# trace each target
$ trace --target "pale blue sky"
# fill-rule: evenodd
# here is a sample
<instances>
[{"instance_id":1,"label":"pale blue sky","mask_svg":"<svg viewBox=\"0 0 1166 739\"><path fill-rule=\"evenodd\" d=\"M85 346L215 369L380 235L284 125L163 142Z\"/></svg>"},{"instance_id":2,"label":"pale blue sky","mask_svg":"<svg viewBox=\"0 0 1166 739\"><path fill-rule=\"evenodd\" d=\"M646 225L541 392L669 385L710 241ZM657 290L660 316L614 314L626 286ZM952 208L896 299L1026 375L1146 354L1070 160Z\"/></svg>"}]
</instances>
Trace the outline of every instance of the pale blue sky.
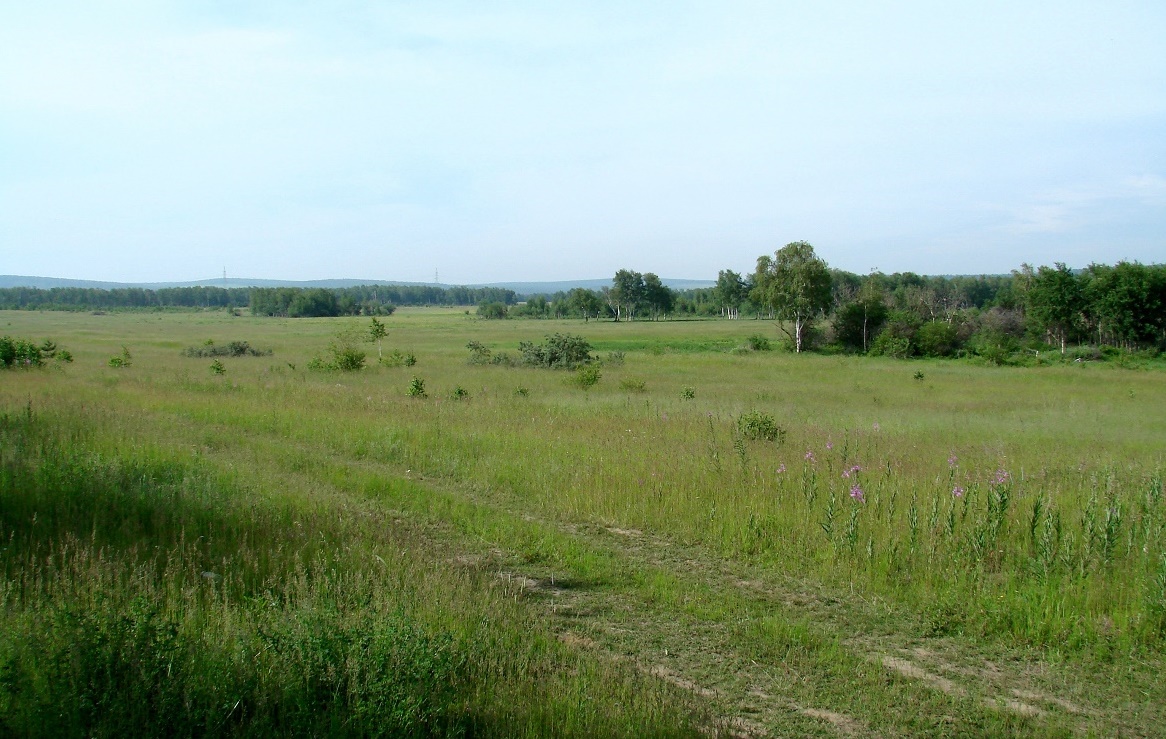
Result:
<instances>
[{"instance_id":1,"label":"pale blue sky","mask_svg":"<svg viewBox=\"0 0 1166 739\"><path fill-rule=\"evenodd\" d=\"M75 2L0 0L0 273L124 281L185 280L219 275L291 279L358 277L458 283L605 277L624 267L671 277L714 278L719 269L751 270L758 255L804 238L832 265L857 272L1001 273L1023 263L1166 262L1166 3L1153 2L596 2L581 4L514 2Z\"/></svg>"}]
</instances>

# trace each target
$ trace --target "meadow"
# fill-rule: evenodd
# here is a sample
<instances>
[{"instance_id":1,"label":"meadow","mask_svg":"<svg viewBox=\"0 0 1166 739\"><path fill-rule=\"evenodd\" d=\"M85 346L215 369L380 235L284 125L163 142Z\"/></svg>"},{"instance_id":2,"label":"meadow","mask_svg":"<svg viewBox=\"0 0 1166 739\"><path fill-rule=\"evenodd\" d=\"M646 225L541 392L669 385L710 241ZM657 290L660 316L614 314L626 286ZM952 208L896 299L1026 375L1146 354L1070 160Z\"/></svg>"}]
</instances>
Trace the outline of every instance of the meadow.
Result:
<instances>
[{"instance_id":1,"label":"meadow","mask_svg":"<svg viewBox=\"0 0 1166 739\"><path fill-rule=\"evenodd\" d=\"M1165 384L1163 371L1087 362L1026 368L749 350L749 336L778 334L766 321L600 322L478 319L459 309L403 309L386 318L382 345L364 340L369 318L291 319L239 317L224 313L0 313L0 335L55 341L74 361L0 375L0 731L23 735L215 735L682 736L686 735L1153 736L1166 732L1166 691L1159 682L1166 631ZM585 389L571 371L471 362L470 341L499 354L556 333L580 335L600 360L598 383ZM342 334L368 357L367 367L349 372L316 369ZM183 355L210 342L245 341L271 355L210 358ZM414 356L416 364L379 363L377 357Z\"/></svg>"}]
</instances>

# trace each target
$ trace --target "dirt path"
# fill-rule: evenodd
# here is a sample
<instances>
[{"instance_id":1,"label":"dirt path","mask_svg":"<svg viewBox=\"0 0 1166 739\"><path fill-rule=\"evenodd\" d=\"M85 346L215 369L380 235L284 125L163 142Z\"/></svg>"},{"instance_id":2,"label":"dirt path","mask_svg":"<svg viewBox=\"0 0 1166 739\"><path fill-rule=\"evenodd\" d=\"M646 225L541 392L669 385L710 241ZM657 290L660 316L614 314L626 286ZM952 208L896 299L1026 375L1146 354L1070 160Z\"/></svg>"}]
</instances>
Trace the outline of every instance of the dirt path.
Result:
<instances>
[{"instance_id":1,"label":"dirt path","mask_svg":"<svg viewBox=\"0 0 1166 739\"><path fill-rule=\"evenodd\" d=\"M968 639L924 637L913 616L886 604L827 590L794 574L764 570L646 532L615 526L566 522L532 514L516 496L468 484L422 476L366 460L358 460L298 444L304 458L314 457L319 471L336 465L394 480L408 479L427 494L480 509L462 519L403 499L383 501L420 527L433 546L433 555L489 575L540 614L565 643L629 664L701 697L722 717L716 732L731 736L888 736L1048 735L1161 736L1166 725L1166 697L1156 678L1162 662L1143 664L1136 675L1125 661L1122 675L1106 674L1104 666L1083 669L1081 664L1055 664L1003 647ZM575 582L571 573L526 555L520 542L484 535L474 523L485 515L555 535L575 549L620 562L619 580L599 583ZM262 434L258 442L288 446L288 440Z\"/></svg>"},{"instance_id":2,"label":"dirt path","mask_svg":"<svg viewBox=\"0 0 1166 739\"><path fill-rule=\"evenodd\" d=\"M588 547L615 553L635 571L667 572L707 594L735 605L724 617L693 617L692 610L651 602L619 587L575 587L556 585L548 568L517 563L495 548L491 560L474 566L495 568L516 587L517 595L542 612L565 642L622 660L707 699L724 718L723 730L731 736L879 736L961 734L976 725L976 715L993 714L1018 734L1080 734L1156 736L1165 719L1161 702L1149 697L1144 704L1123 703L1119 696L1106 695L1104 675L1083 674L1079 665L1054 665L997 647L994 652L970 640L923 637L900 625L910 618L883 604L839 596L792 577L765 572L635 530L541 521ZM769 612L813 625L829 656L835 648L842 657L838 674L820 674L812 656L793 654L785 659L757 659L742 620ZM846 686L820 686L847 677L847 668L861 677L893 686L875 700L845 699ZM951 714L897 722L897 711L949 709ZM510 511L531 521L529 511Z\"/></svg>"}]
</instances>

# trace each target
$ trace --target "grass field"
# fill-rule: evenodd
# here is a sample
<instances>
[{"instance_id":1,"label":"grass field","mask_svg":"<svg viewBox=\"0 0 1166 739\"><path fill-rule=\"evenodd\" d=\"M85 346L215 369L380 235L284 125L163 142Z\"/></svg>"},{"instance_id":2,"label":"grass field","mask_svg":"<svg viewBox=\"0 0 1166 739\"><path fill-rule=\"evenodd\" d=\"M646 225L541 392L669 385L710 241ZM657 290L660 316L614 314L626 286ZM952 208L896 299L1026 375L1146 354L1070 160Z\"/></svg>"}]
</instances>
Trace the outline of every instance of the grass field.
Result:
<instances>
[{"instance_id":1,"label":"grass field","mask_svg":"<svg viewBox=\"0 0 1166 739\"><path fill-rule=\"evenodd\" d=\"M143 731L159 735L686 735L1155 736L1166 732L1166 692L1159 679L1166 630L1166 514L1161 477L1166 461L1166 374L1101 364L1023 368L740 350L751 334L777 335L772 323L748 321L637 322L479 321L460 310L402 309L387 319L382 351L414 354L415 366L382 367L368 342L369 366L357 373L309 370L338 334L366 330L369 319L260 319L216 313L0 313L0 335L53 340L76 358L72 364L0 373L0 619L0 733L90 736ZM605 361L598 385L582 390L567 371L469 364L469 340L516 355L519 344L557 332L583 335ZM221 359L222 375L183 348L245 340L272 355ZM423 380L426 398L408 395L414 377ZM108 366L126 347L130 366Z\"/></svg>"}]
</instances>

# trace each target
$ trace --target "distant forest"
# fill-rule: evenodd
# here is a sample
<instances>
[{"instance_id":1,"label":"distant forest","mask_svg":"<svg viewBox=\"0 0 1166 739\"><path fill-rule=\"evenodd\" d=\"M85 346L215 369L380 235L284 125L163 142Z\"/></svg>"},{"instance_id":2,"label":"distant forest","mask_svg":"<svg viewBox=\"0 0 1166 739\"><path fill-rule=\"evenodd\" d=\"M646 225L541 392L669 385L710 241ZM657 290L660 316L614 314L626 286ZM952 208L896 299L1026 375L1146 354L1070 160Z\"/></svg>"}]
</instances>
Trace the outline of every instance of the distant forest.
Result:
<instances>
[{"instance_id":1,"label":"distant forest","mask_svg":"<svg viewBox=\"0 0 1166 739\"><path fill-rule=\"evenodd\" d=\"M373 285L344 288L243 288L187 287L155 289L131 288L102 289L69 287L46 289L18 287L0 289L0 309L87 311L129 309L226 309L250 307L255 315L306 317L353 315L385 315L397 306L451 305L474 306L484 302L499 302L511 306L519 300L515 291L499 288L442 287L422 285L397 286Z\"/></svg>"},{"instance_id":2,"label":"distant forest","mask_svg":"<svg viewBox=\"0 0 1166 739\"><path fill-rule=\"evenodd\" d=\"M609 287L524 296L503 288L371 285L345 288L242 288L186 287L151 290L142 288L0 288L0 309L93 311L135 309L144 310L234 309L246 307L256 316L314 317L392 314L397 306L476 306L482 318L565 318L627 320L669 320L703 317L783 321L792 349L822 349L893 356L982 356L997 362L1054 347L1065 355L1072 344L1087 358L1104 347L1166 352L1166 266L1124 262L1070 271L1064 264L1035 268L1025 265L1006 276L925 276L909 273L859 275L828 267L805 242L796 242L760 260L752 276L722 269L713 288L671 290L654 274L619 269Z\"/></svg>"}]
</instances>

